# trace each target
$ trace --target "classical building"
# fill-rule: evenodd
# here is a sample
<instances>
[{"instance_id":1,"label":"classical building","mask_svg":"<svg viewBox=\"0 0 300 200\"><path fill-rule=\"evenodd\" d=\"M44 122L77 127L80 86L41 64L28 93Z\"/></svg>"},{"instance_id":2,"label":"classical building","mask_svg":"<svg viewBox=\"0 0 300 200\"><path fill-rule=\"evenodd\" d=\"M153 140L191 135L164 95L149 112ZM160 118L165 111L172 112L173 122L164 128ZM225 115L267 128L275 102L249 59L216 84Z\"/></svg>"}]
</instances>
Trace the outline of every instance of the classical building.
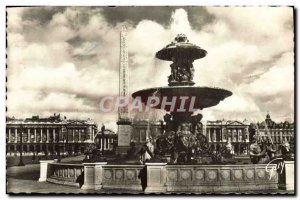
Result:
<instances>
[{"instance_id":1,"label":"classical building","mask_svg":"<svg viewBox=\"0 0 300 200\"><path fill-rule=\"evenodd\" d=\"M104 146L104 151L115 151L118 143L118 135L116 133L109 129L105 129L103 133L101 131L96 134L95 139L94 141L97 146L98 149L102 150Z\"/></svg>"},{"instance_id":2,"label":"classical building","mask_svg":"<svg viewBox=\"0 0 300 200\"><path fill-rule=\"evenodd\" d=\"M15 155L19 154L22 148L23 154L33 154L37 155L52 154L66 154L64 153L74 154L83 153L87 145L94 142L95 135L97 134L97 127L96 123L89 120L72 120L63 118L59 115L54 114L54 115L47 118L41 118L38 116L34 116L30 118L23 119L7 118L6 125L6 146L8 155ZM21 136L22 138L22 146L21 143Z\"/></svg>"},{"instance_id":3,"label":"classical building","mask_svg":"<svg viewBox=\"0 0 300 200\"><path fill-rule=\"evenodd\" d=\"M259 122L255 124L251 124L250 130L251 134L251 138L255 135L257 135L258 139L261 140L269 140L269 141L274 144L272 145L273 149L278 150L280 145L286 142L289 142L293 147L294 143L294 138L295 134L294 129L294 123L286 122L288 121L278 123L274 122L271 118L269 113L268 115L267 113L266 118L263 122Z\"/></svg>"},{"instance_id":4,"label":"classical building","mask_svg":"<svg viewBox=\"0 0 300 200\"><path fill-rule=\"evenodd\" d=\"M203 132L206 136L213 150L217 150L221 147L226 146L228 140L229 141L230 141L233 146L234 150L234 154L237 156L244 156L248 155L249 145L249 133L248 129L250 124L246 121L241 122L239 121L232 121L219 120L215 121L207 121L203 126Z\"/></svg>"}]
</instances>

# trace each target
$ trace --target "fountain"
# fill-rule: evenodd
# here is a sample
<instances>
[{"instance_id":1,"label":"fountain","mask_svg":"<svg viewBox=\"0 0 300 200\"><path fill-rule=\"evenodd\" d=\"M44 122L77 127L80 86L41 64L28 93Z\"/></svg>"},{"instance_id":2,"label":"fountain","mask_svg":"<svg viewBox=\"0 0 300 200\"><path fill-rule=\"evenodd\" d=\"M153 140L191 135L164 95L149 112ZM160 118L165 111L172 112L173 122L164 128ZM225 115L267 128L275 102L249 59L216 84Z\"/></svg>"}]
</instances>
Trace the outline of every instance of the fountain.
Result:
<instances>
[{"instance_id":1,"label":"fountain","mask_svg":"<svg viewBox=\"0 0 300 200\"><path fill-rule=\"evenodd\" d=\"M195 86L193 81L194 71L193 61L205 57L206 51L188 41L185 35L179 34L172 43L156 53L156 58L172 62L171 67L171 73L168 79L168 86L141 90L131 94L135 99L139 98L146 106L149 97L157 97L160 101L149 104L153 109L164 109L167 113L164 117L164 132L156 141L156 148L151 159L143 163L131 163L127 161L138 161L139 150L133 143L129 151L127 160L117 159L120 163L108 163L103 160L101 155L96 153L96 157L89 162L85 162L81 164L57 163L52 160L41 161L39 181L46 181L58 184L70 185L81 187L81 189L107 191L123 191L127 193L137 192L142 193L216 193L260 191L272 191L278 189L278 176L282 177L283 186L287 188L293 188L293 184L286 184L291 183L293 176L293 163L287 163L286 171L281 174L276 173L277 164L246 164L240 165L231 163L231 156L232 148L231 141L217 151L210 149L207 138L202 131L201 114L195 114L195 111L214 106L233 94L229 91L218 88L201 87ZM204 157L211 158L211 162L202 162ZM192 102L194 109L189 109ZM176 98L173 102L174 97L179 97L180 101Z\"/></svg>"},{"instance_id":2,"label":"fountain","mask_svg":"<svg viewBox=\"0 0 300 200\"><path fill-rule=\"evenodd\" d=\"M164 118L165 124L165 133L158 139L156 154L163 156L167 154L172 154L172 163L191 163L196 154L210 154L209 157L214 157L215 152L211 152L208 146L206 136L202 134L202 122L201 124L202 114L193 115L195 110L200 110L217 105L219 102L232 95L230 91L218 88L202 87L194 86L193 78L194 74L194 68L193 64L194 60L202 58L206 56L207 52L198 46L189 42L188 38L183 34L179 34L172 43L167 46L156 53L156 58L167 61L172 61L171 68L171 73L168 78L168 86L155 88L144 89L136 92L131 95L135 98L139 97L144 104L146 104L149 97L155 96L161 99L157 105L151 105L150 107L158 109L163 109L171 114L166 114ZM165 102L172 102L174 97L177 97L177 101L173 101L173 106L169 104L164 106L162 99L165 98ZM189 109L193 102L193 110Z\"/></svg>"}]
</instances>

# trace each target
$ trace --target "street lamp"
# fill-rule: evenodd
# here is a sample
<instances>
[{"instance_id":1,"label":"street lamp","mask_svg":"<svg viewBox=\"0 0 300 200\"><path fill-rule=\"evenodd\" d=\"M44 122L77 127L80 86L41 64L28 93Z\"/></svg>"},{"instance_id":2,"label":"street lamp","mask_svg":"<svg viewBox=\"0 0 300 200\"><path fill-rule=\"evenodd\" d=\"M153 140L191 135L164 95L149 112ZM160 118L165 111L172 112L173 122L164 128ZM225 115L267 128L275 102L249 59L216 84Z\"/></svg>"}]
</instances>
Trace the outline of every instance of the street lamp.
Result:
<instances>
[{"instance_id":1,"label":"street lamp","mask_svg":"<svg viewBox=\"0 0 300 200\"><path fill-rule=\"evenodd\" d=\"M101 143L102 149L102 155L104 155L104 135L105 127L102 123L101 131L102 135L102 145Z\"/></svg>"},{"instance_id":2,"label":"street lamp","mask_svg":"<svg viewBox=\"0 0 300 200\"><path fill-rule=\"evenodd\" d=\"M21 123L20 127L21 131L20 136L20 160L18 166L25 166L25 164L23 162L23 155L22 157L23 151L23 140L22 142L23 136L23 127Z\"/></svg>"}]
</instances>

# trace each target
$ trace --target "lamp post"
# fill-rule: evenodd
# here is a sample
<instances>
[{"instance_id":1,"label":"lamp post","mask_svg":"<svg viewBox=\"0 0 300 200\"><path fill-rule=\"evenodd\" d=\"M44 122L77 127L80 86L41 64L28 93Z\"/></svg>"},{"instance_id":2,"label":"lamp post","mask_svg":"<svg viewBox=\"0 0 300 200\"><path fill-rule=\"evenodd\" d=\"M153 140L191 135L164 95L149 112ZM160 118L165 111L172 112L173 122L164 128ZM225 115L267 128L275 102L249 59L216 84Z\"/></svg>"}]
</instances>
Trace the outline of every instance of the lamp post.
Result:
<instances>
[{"instance_id":1,"label":"lamp post","mask_svg":"<svg viewBox=\"0 0 300 200\"><path fill-rule=\"evenodd\" d=\"M66 129L66 141L65 146L67 150L67 157L69 157L69 148L68 139L69 137L68 136L69 132L68 134L68 130L66 127L65 131Z\"/></svg>"},{"instance_id":2,"label":"lamp post","mask_svg":"<svg viewBox=\"0 0 300 200\"><path fill-rule=\"evenodd\" d=\"M55 143L56 143L55 147L58 149L56 149L57 151L57 158L59 163L61 160L60 152L60 148L59 135L59 130L57 129L55 130L58 130L57 138L56 136L55 139L56 137ZM57 132L53 133L56 134L56 133Z\"/></svg>"},{"instance_id":3,"label":"lamp post","mask_svg":"<svg viewBox=\"0 0 300 200\"><path fill-rule=\"evenodd\" d=\"M23 156L22 158L23 150L23 140L22 142L23 138L23 126L21 123L20 130L21 130L20 137L20 160L18 166L25 166L25 164L23 162Z\"/></svg>"},{"instance_id":4,"label":"lamp post","mask_svg":"<svg viewBox=\"0 0 300 200\"><path fill-rule=\"evenodd\" d=\"M102 155L104 155L104 135L105 127L102 123L101 131L102 135L102 145L101 143L102 149Z\"/></svg>"}]
</instances>

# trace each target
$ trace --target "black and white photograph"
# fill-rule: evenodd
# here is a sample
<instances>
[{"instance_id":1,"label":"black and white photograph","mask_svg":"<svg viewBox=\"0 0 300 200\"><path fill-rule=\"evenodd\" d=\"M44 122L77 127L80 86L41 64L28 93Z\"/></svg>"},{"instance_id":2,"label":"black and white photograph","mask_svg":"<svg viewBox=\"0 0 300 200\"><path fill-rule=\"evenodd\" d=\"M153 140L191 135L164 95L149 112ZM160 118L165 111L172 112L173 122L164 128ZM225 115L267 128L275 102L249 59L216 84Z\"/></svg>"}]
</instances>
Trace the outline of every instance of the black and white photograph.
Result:
<instances>
[{"instance_id":1,"label":"black and white photograph","mask_svg":"<svg viewBox=\"0 0 300 200\"><path fill-rule=\"evenodd\" d=\"M5 115L6 159L6 193L10 195L53 194L171 195L175 194L196 195L263 195L267 194L296 195L296 136L295 87L296 82L295 29L296 11L293 6L98 6L11 6L6 6L6 111Z\"/></svg>"}]
</instances>

